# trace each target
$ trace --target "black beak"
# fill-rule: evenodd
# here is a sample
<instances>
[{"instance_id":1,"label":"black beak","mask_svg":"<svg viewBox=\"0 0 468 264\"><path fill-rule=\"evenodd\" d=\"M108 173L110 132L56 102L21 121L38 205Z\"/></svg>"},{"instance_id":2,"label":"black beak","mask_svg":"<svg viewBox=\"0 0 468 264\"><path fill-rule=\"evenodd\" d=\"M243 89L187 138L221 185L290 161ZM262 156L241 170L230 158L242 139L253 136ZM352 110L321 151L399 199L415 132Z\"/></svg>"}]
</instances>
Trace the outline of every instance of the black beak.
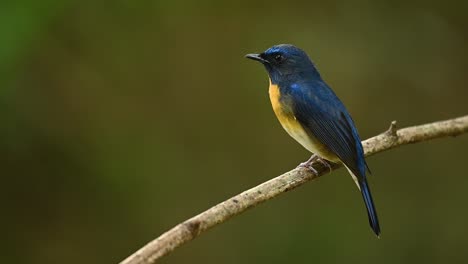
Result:
<instances>
[{"instance_id":1,"label":"black beak","mask_svg":"<svg viewBox=\"0 0 468 264\"><path fill-rule=\"evenodd\" d=\"M261 57L261 54L248 54L244 56L246 57L246 58L262 62L263 63L268 63L270 62Z\"/></svg>"}]
</instances>

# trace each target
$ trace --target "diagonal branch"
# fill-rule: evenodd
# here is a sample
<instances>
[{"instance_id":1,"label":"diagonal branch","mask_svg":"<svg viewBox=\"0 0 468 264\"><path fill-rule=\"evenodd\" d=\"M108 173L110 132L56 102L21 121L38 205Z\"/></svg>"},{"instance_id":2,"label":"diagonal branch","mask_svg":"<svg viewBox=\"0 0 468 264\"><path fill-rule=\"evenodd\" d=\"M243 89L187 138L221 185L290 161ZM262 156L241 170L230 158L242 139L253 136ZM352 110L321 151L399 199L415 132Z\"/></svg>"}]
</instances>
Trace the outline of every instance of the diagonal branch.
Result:
<instances>
[{"instance_id":1,"label":"diagonal branch","mask_svg":"<svg viewBox=\"0 0 468 264\"><path fill-rule=\"evenodd\" d=\"M279 176L241 193L225 201L220 203L174 227L146 245L119 264L151 264L156 262L160 258L168 254L183 244L195 238L209 229L257 205L295 188L307 182L326 174L330 172L329 168L320 163L315 163L314 168L318 171L317 175L312 174L310 171L302 168L296 168ZM385 132L362 142L366 156L370 156L377 153L403 145L427 141L432 139L450 136L456 136L468 132L468 115L453 119L400 129L396 128L396 121L393 121L389 129ZM342 165L336 164L332 164L332 170L338 169Z\"/></svg>"}]
</instances>

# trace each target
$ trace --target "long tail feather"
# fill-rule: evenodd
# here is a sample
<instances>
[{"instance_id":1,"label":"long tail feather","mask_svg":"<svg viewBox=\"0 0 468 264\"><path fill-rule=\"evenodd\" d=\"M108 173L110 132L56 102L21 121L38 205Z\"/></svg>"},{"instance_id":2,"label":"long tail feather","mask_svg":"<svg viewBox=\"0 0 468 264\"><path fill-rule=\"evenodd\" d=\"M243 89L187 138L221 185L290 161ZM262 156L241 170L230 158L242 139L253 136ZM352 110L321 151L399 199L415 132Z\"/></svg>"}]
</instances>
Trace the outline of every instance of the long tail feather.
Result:
<instances>
[{"instance_id":1,"label":"long tail feather","mask_svg":"<svg viewBox=\"0 0 468 264\"><path fill-rule=\"evenodd\" d=\"M359 183L362 195L367 209L369 222L370 225L377 237L380 237L380 228L376 210L374 204L370 190L367 183L366 179L362 180L360 180Z\"/></svg>"}]
</instances>

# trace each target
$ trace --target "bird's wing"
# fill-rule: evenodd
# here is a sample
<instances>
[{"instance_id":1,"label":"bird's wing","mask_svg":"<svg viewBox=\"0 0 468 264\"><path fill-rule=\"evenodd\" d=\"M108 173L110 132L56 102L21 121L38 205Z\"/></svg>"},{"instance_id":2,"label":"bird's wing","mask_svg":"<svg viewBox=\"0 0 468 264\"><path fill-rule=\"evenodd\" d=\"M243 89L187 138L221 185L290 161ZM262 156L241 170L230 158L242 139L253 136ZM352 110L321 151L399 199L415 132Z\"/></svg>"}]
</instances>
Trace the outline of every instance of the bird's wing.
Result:
<instances>
[{"instance_id":1,"label":"bird's wing","mask_svg":"<svg viewBox=\"0 0 468 264\"><path fill-rule=\"evenodd\" d=\"M293 108L295 117L300 121L306 131L316 138L341 160L354 174L361 177L365 175L365 170L366 166L362 147L359 136L353 122L346 109L342 103L325 83L322 82L314 84L314 89L292 89L291 94L294 104Z\"/></svg>"}]
</instances>

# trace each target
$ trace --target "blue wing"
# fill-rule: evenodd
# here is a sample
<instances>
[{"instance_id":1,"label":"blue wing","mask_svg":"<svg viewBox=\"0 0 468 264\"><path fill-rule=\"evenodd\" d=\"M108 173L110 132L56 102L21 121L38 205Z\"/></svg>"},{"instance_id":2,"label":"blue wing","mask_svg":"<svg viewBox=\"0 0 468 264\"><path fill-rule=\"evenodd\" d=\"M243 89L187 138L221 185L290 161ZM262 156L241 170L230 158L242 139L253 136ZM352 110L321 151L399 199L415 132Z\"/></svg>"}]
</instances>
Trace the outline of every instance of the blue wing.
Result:
<instances>
[{"instance_id":1,"label":"blue wing","mask_svg":"<svg viewBox=\"0 0 468 264\"><path fill-rule=\"evenodd\" d=\"M316 81L307 83L293 85L289 91L292 98L294 115L302 125L306 131L312 135L328 148L334 154L359 178L364 178L367 165L365 161L361 142L353 121L348 112L342 103L330 88L322 81Z\"/></svg>"}]
</instances>

